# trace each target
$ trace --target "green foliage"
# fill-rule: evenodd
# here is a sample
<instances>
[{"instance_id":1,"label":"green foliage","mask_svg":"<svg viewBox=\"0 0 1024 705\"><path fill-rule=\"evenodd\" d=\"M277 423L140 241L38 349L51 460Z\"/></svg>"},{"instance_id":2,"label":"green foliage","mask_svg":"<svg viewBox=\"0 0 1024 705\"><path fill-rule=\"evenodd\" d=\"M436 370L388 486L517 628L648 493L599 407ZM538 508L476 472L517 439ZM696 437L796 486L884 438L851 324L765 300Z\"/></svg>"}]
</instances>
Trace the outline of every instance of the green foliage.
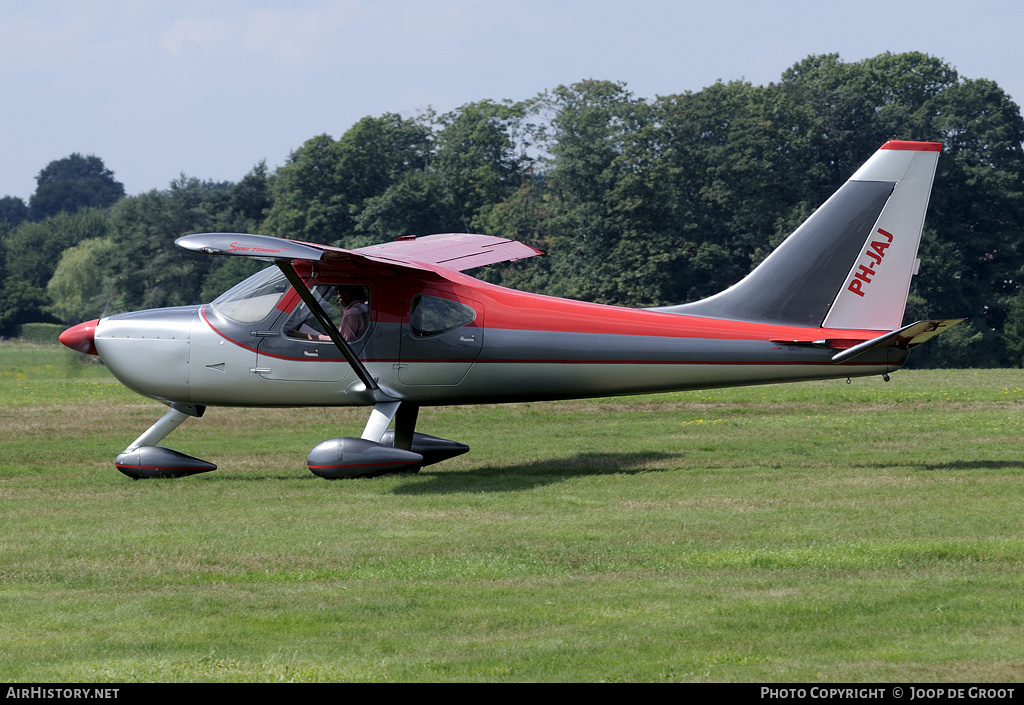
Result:
<instances>
[{"instance_id":1,"label":"green foliage","mask_svg":"<svg viewBox=\"0 0 1024 705\"><path fill-rule=\"evenodd\" d=\"M61 212L74 213L83 208L107 208L124 196L124 185L115 180L113 172L106 168L101 159L93 155L85 156L74 152L68 157L50 162L36 177L37 187L29 203L29 217L33 220L41 220Z\"/></svg>"},{"instance_id":2,"label":"green foliage","mask_svg":"<svg viewBox=\"0 0 1024 705\"><path fill-rule=\"evenodd\" d=\"M114 206L20 222L18 198L0 201L0 276L17 279L6 292L65 318L97 315L91 312L190 303L213 297L254 266L201 257L173 248L176 236L200 231L255 232L355 248L409 234L474 231L522 240L548 252L548 257L497 265L476 274L489 281L537 292L632 306L674 305L715 294L742 278L840 186L878 146L889 139L941 141L944 145L920 250L921 268L914 280L908 318L969 316L973 324L912 358L919 364L1019 365L1017 300L1024 271L1024 122L1019 107L992 80L963 78L944 60L917 52L890 53L846 63L836 54L808 56L784 72L777 83L758 87L742 81L719 82L698 91L647 99L634 96L623 83L591 80L556 87L524 102L483 100L439 116L429 111L411 119L392 114L363 118L336 140L325 133L308 140L272 175L261 162L236 184L214 184L181 175L168 189L123 199ZM71 157L44 169L46 184L87 165L85 181L113 180L96 158ZM61 253L95 239L85 250L72 252L57 277Z\"/></svg>"},{"instance_id":3,"label":"green foliage","mask_svg":"<svg viewBox=\"0 0 1024 705\"><path fill-rule=\"evenodd\" d=\"M0 336L10 337L17 335L22 324L37 321L49 321L53 318L47 313L50 301L45 290L32 284L19 276L6 276L0 289Z\"/></svg>"},{"instance_id":4,"label":"green foliage","mask_svg":"<svg viewBox=\"0 0 1024 705\"><path fill-rule=\"evenodd\" d=\"M334 141L330 136L323 134L309 140L302 147L291 154L285 166L278 170L273 187L273 202L263 227L264 231L271 235L323 242L333 242L339 224L343 227L347 225L348 206L339 202L338 187L335 183L334 175L336 163Z\"/></svg>"},{"instance_id":5,"label":"green foliage","mask_svg":"<svg viewBox=\"0 0 1024 705\"><path fill-rule=\"evenodd\" d=\"M46 344L55 344L59 342L58 337L64 331L64 326L56 323L25 323L21 325L20 334L20 339L24 342Z\"/></svg>"},{"instance_id":6,"label":"green foliage","mask_svg":"<svg viewBox=\"0 0 1024 705\"><path fill-rule=\"evenodd\" d=\"M552 228L552 199L541 179L531 178L526 181L507 198L479 216L480 231L491 235L520 240L543 251L553 253L554 236ZM489 282L527 291L553 293L560 277L551 264L561 259L553 256L531 258L523 262L509 263L489 267L475 273L477 277Z\"/></svg>"},{"instance_id":7,"label":"green foliage","mask_svg":"<svg viewBox=\"0 0 1024 705\"><path fill-rule=\"evenodd\" d=\"M624 172L623 153L630 135L643 125L647 115L644 104L633 97L623 84L592 80L554 89L543 100L543 107L554 114L548 136L552 165L545 175L545 183L553 193L551 221L548 226L556 235L552 244L553 268L560 272L561 282L554 282L556 294L605 303L623 303L623 294L609 277L607 270L619 266L627 270L631 263L615 256L617 244L623 233L612 217L617 205L614 192Z\"/></svg>"},{"instance_id":8,"label":"green foliage","mask_svg":"<svg viewBox=\"0 0 1024 705\"><path fill-rule=\"evenodd\" d=\"M534 162L526 153L534 138L535 127L526 121L530 103L519 103L483 101L466 105L441 117L436 130L430 167L443 183L449 213L446 218L460 230L471 231L484 213L510 196L523 181Z\"/></svg>"},{"instance_id":9,"label":"green foliage","mask_svg":"<svg viewBox=\"0 0 1024 705\"><path fill-rule=\"evenodd\" d=\"M109 237L89 239L64 251L54 273L47 286L47 292L53 304L49 308L50 312L65 323L70 324L101 317L115 295L114 284L110 274L115 258L115 246Z\"/></svg>"},{"instance_id":10,"label":"green foliage","mask_svg":"<svg viewBox=\"0 0 1024 705\"><path fill-rule=\"evenodd\" d=\"M261 161L235 185L230 189L230 208L237 217L246 224L239 229L240 232L256 232L273 201L270 192L270 180L265 161Z\"/></svg>"},{"instance_id":11,"label":"green foliage","mask_svg":"<svg viewBox=\"0 0 1024 705\"><path fill-rule=\"evenodd\" d=\"M65 250L89 239L103 238L107 235L109 222L109 211L90 208L81 210L73 214L62 212L41 221L25 221L7 235L4 241L7 260L7 271L9 275L19 277L39 288L44 288L53 275L62 254Z\"/></svg>"},{"instance_id":12,"label":"green foliage","mask_svg":"<svg viewBox=\"0 0 1024 705\"><path fill-rule=\"evenodd\" d=\"M404 174L425 168L429 150L430 128L420 121L404 119L394 114L387 114L379 118L364 117L337 141L325 134L314 137L293 153L276 175L272 185L273 204L268 211L263 230L269 234L331 244L348 244L356 228L356 218L367 200L382 195Z\"/></svg>"},{"instance_id":13,"label":"green foliage","mask_svg":"<svg viewBox=\"0 0 1024 705\"><path fill-rule=\"evenodd\" d=\"M354 222L354 231L369 237L365 241L348 238L351 244L369 244L391 240L403 235L412 234L419 235L453 231L453 222L449 220L444 185L435 173L416 171L407 174L379 195L367 198Z\"/></svg>"},{"instance_id":14,"label":"green foliage","mask_svg":"<svg viewBox=\"0 0 1024 705\"><path fill-rule=\"evenodd\" d=\"M207 275L223 264L219 259L198 256L174 246L174 240L183 235L200 232L234 232L247 223L245 216L234 208L232 198L235 192L230 184L208 182L182 175L165 191L155 191L121 200L110 210L110 247L105 249L114 296L111 300L111 312L197 303Z\"/></svg>"},{"instance_id":15,"label":"green foliage","mask_svg":"<svg viewBox=\"0 0 1024 705\"><path fill-rule=\"evenodd\" d=\"M1004 343L1006 347L1010 363L1018 367L1024 367L1024 289L1019 289L1010 301L1007 312L1005 325L1003 331Z\"/></svg>"},{"instance_id":16,"label":"green foliage","mask_svg":"<svg viewBox=\"0 0 1024 705\"><path fill-rule=\"evenodd\" d=\"M0 197L0 223L4 223L9 227L14 227L18 225L28 217L28 208L22 199L12 196Z\"/></svg>"}]
</instances>

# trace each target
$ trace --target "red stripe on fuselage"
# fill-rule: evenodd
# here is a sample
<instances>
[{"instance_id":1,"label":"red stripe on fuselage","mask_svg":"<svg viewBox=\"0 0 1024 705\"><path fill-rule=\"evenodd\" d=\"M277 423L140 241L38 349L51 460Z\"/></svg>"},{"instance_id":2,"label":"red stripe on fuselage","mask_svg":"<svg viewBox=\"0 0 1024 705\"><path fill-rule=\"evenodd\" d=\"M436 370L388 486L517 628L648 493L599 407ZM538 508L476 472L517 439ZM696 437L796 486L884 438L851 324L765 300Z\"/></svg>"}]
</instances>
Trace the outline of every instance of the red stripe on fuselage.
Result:
<instances>
[{"instance_id":1,"label":"red stripe on fuselage","mask_svg":"<svg viewBox=\"0 0 1024 705\"><path fill-rule=\"evenodd\" d=\"M337 469L350 468L373 467L394 466L396 462L380 462L378 463L356 463L344 464L318 465L307 465L311 469Z\"/></svg>"},{"instance_id":2,"label":"red stripe on fuselage","mask_svg":"<svg viewBox=\"0 0 1024 705\"><path fill-rule=\"evenodd\" d=\"M453 299L471 306L478 301L485 306L486 328L513 330L686 338L740 340L770 340L774 339L815 340L825 338L871 339L880 333L876 330L831 329L706 318L585 302L524 292L491 284L461 273L436 268L435 273L447 281L439 282L409 276L405 287L420 285L449 295ZM389 311L402 317L402 311Z\"/></svg>"},{"instance_id":3,"label":"red stripe on fuselage","mask_svg":"<svg viewBox=\"0 0 1024 705\"><path fill-rule=\"evenodd\" d=\"M798 365L822 365L832 367L836 365L830 360L819 361L797 360L690 360L593 360L585 359L581 360L535 359L477 359L474 364L540 364L595 365L710 365L755 366L760 365L775 366ZM471 362L468 360L404 360L401 362ZM858 365L877 365L881 363L876 362L852 362L843 364Z\"/></svg>"},{"instance_id":4,"label":"red stripe on fuselage","mask_svg":"<svg viewBox=\"0 0 1024 705\"><path fill-rule=\"evenodd\" d=\"M840 330L704 318L654 311L595 304L526 293L494 286L472 280L481 285L472 287L472 295L483 302L486 309L486 327L499 329L612 335L735 340L770 340L774 339L815 340L825 338L869 339L878 335L878 331Z\"/></svg>"},{"instance_id":5,"label":"red stripe on fuselage","mask_svg":"<svg viewBox=\"0 0 1024 705\"><path fill-rule=\"evenodd\" d=\"M643 336L685 339L749 340L753 341L838 339L867 340L877 336L880 331L859 329L831 329L706 318L654 311L597 304L524 292L490 284L461 273L437 268L434 273L440 280L424 272L409 271L408 275L399 277L393 269L382 266L378 272L360 272L371 281L376 273L396 281L394 286L381 287L375 307L379 319L397 323L408 318L406 293L419 287L428 288L454 300L485 309L486 328L528 332L583 333L614 336ZM229 337L211 322L204 306L200 311L203 319L218 335L238 346L256 352L255 347ZM315 361L310 359L262 353L271 357L288 360ZM321 272L320 278L328 277L330 272Z\"/></svg>"}]
</instances>

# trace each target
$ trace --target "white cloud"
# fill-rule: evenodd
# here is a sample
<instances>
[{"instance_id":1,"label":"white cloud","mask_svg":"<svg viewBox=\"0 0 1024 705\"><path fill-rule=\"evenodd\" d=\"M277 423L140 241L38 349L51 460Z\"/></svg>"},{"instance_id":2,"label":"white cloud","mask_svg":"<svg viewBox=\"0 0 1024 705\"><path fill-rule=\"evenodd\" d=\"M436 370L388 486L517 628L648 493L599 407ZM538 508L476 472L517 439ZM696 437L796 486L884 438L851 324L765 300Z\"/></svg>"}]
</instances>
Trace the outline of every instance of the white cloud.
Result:
<instances>
[{"instance_id":1,"label":"white cloud","mask_svg":"<svg viewBox=\"0 0 1024 705\"><path fill-rule=\"evenodd\" d=\"M322 7L291 10L260 10L250 14L244 33L243 43L246 49L268 55L278 63L292 69L305 67L315 62L325 54L333 51L337 43L346 41L345 33L354 28L365 14L364 9L355 0L341 0ZM350 32L349 41L358 40L354 32Z\"/></svg>"},{"instance_id":2,"label":"white cloud","mask_svg":"<svg viewBox=\"0 0 1024 705\"><path fill-rule=\"evenodd\" d=\"M231 35L231 26L228 22L214 19L197 19L193 17L187 17L176 21L160 35L159 43L162 49L175 57L211 49L216 49L227 43Z\"/></svg>"},{"instance_id":3,"label":"white cloud","mask_svg":"<svg viewBox=\"0 0 1024 705\"><path fill-rule=\"evenodd\" d=\"M0 27L0 70L11 74L50 68L61 65L72 50L80 52L90 44L90 36L93 32L95 24L90 18L79 15L58 18L57 22L47 18L24 15L3 17Z\"/></svg>"}]
</instances>

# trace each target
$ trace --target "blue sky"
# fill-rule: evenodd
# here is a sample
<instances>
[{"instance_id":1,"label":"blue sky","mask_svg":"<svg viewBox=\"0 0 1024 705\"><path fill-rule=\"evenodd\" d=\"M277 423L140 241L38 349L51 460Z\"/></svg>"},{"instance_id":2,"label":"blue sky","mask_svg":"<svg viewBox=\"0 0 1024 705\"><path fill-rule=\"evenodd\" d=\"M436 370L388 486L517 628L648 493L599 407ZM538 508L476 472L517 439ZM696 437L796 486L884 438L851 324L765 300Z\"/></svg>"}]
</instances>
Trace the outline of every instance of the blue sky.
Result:
<instances>
[{"instance_id":1,"label":"blue sky","mask_svg":"<svg viewBox=\"0 0 1024 705\"><path fill-rule=\"evenodd\" d=\"M30 198L37 173L51 161L76 152L100 156L131 195L165 187L180 174L235 182L262 160L275 169L307 139L323 132L339 138L360 117L393 112L411 115L429 106L442 113L474 100L524 99L550 88L588 78L622 81L639 98L698 90L719 80L743 79L761 85L778 80L783 71L809 54L836 53L853 62L884 52L921 51L944 59L965 78L992 78L1019 104L1024 102L1024 2L865 0L859 2L718 0L700 3L664 0L295 0L175 0L4 0L0 7L0 194Z\"/></svg>"}]
</instances>

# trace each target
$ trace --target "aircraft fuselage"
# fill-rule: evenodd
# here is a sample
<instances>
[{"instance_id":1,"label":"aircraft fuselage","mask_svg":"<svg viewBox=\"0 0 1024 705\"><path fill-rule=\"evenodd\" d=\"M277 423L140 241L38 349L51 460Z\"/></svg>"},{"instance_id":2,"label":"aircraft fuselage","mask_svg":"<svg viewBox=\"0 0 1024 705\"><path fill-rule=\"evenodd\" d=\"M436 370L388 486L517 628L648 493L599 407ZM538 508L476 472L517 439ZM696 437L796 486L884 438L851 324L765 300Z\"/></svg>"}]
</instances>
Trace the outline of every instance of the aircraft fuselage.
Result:
<instances>
[{"instance_id":1,"label":"aircraft fuselage","mask_svg":"<svg viewBox=\"0 0 1024 705\"><path fill-rule=\"evenodd\" d=\"M831 361L838 349L875 337L879 331L850 331L716 320L648 310L613 307L529 294L494 286L458 274L472 284L425 282L410 277L396 282L392 275L388 287L377 287L373 279L351 277L370 292L370 321L365 335L351 345L372 376L390 395L421 405L517 402L644 393L714 387L884 374L902 366L908 352L888 347L839 366ZM288 334L289 306L277 304L261 320L241 323L225 316L216 304L136 312L104 318L96 328L95 343L99 354L117 378L134 391L163 401L203 405L266 406L340 406L373 404L372 398L330 340L291 339ZM411 319L411 302L424 297L465 307L473 319L450 330L418 335ZM334 284L339 278L322 274L315 281Z\"/></svg>"}]
</instances>

